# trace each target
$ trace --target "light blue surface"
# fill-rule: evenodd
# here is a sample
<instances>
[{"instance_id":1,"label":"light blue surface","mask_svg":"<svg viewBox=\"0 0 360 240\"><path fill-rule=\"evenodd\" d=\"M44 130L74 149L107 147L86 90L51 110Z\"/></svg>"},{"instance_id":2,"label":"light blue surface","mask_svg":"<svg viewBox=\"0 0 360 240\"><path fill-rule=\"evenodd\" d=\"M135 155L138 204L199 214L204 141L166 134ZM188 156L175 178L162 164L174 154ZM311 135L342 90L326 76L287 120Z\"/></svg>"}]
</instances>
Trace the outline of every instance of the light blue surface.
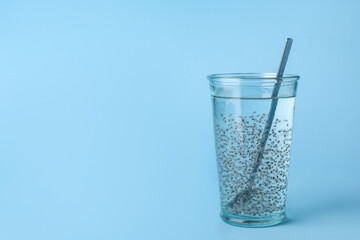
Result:
<instances>
[{"instance_id":1,"label":"light blue surface","mask_svg":"<svg viewBox=\"0 0 360 240\"><path fill-rule=\"evenodd\" d=\"M109 239L358 239L360 235L360 165L359 156L360 78L358 74L360 50L360 1L141 1L118 2L114 1L1 1L0 9L0 239L8 240ZM219 216L219 200L211 114L211 104L206 74L225 72L276 72L286 37L292 37L294 41L286 72L301 75L298 91L288 197L289 223L280 226L263 229L248 229L232 227L222 222Z\"/></svg>"}]
</instances>

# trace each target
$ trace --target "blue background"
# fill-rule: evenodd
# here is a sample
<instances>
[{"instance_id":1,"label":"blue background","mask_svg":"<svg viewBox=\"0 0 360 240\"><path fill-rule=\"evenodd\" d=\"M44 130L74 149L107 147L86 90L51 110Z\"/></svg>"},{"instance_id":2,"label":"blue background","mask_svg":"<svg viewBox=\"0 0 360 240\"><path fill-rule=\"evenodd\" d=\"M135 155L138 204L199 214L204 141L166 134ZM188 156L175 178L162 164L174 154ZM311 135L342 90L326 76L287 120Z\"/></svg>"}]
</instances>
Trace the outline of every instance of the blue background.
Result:
<instances>
[{"instance_id":1,"label":"blue background","mask_svg":"<svg viewBox=\"0 0 360 240\"><path fill-rule=\"evenodd\" d=\"M0 240L35 239L225 239L360 239L360 209L359 139L360 95L359 62L360 50L360 1L341 1L62 1L0 1ZM219 217L219 201L209 91L206 76L211 73L232 72L276 72L286 37L292 37L294 41L286 72L301 75L298 92L288 198L289 221L281 226L262 229L248 229L232 227L222 222Z\"/></svg>"}]
</instances>

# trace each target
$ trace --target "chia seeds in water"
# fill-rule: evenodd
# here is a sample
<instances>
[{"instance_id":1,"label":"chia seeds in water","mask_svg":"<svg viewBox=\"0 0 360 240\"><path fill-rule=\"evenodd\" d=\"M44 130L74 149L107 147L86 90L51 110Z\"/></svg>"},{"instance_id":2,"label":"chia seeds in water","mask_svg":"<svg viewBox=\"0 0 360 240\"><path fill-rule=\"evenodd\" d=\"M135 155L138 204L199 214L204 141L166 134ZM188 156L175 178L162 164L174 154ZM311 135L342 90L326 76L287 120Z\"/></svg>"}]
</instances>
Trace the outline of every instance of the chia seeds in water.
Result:
<instances>
[{"instance_id":1,"label":"chia seeds in water","mask_svg":"<svg viewBox=\"0 0 360 240\"><path fill-rule=\"evenodd\" d=\"M251 217L264 217L285 212L286 196L292 134L294 97L288 98L279 98L277 107L272 125L267 142L265 146L261 162L256 172L252 173L257 158L260 150L260 144L268 117L268 113L272 99L249 99L213 97L214 117L214 122L218 171L222 212L228 215ZM246 201L234 201L237 195L242 192ZM251 175L253 175L252 190L248 190Z\"/></svg>"}]
</instances>

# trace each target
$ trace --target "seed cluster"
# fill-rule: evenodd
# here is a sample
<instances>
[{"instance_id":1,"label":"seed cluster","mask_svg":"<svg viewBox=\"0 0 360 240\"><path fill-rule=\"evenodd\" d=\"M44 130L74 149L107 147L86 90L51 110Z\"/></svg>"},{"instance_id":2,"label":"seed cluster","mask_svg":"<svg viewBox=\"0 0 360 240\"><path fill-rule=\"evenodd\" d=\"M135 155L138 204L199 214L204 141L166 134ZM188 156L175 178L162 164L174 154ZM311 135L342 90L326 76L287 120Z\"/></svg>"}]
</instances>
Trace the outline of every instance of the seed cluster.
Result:
<instances>
[{"instance_id":1,"label":"seed cluster","mask_svg":"<svg viewBox=\"0 0 360 240\"><path fill-rule=\"evenodd\" d=\"M224 115L222 113L215 124L215 130L218 170L220 185L220 192L222 209L227 212L234 214L238 214L257 217L264 216L278 212L283 211L285 206L287 182L292 132L292 128L287 119L281 119L275 118L272 124L267 142L264 149L260 164L256 172L252 173L257 158L259 153L261 141L268 116L267 114L257 114L254 112L249 116L233 116L232 114ZM233 202L240 192L243 194L242 198L246 198L246 201L239 201ZM253 176L252 191L248 189L251 176Z\"/></svg>"}]
</instances>

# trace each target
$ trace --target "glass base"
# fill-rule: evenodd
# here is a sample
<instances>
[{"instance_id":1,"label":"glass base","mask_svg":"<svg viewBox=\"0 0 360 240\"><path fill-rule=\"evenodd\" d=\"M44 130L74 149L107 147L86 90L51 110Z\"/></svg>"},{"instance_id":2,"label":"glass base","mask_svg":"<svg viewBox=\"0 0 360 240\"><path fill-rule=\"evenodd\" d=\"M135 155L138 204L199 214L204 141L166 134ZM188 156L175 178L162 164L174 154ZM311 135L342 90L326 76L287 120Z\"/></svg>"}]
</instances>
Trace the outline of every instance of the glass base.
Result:
<instances>
[{"instance_id":1,"label":"glass base","mask_svg":"<svg viewBox=\"0 0 360 240\"><path fill-rule=\"evenodd\" d=\"M280 213L270 215L265 217L253 217L238 215L232 215L221 212L220 216L225 223L235 226L242 227L255 228L268 227L276 225L281 223L285 221L286 217L286 215L285 211Z\"/></svg>"}]
</instances>

